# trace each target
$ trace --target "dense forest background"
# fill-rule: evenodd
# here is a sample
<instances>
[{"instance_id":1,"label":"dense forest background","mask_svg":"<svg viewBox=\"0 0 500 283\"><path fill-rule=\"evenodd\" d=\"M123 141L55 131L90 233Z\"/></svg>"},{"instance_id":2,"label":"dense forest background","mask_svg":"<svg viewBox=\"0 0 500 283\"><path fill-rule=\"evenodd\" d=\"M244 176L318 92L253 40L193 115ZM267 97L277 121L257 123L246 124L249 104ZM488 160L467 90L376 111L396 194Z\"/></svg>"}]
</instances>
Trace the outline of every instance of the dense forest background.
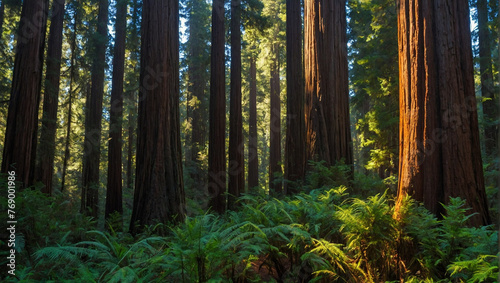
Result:
<instances>
[{"instance_id":1,"label":"dense forest background","mask_svg":"<svg viewBox=\"0 0 500 283\"><path fill-rule=\"evenodd\" d=\"M1 223L9 223L7 211L14 211L16 223L15 238L9 245L9 230L0 231L1 278L7 282L80 280L86 282L263 282L498 282L499 130L499 2L495 0L230 0L184 0L178 1L142 0L1 0L0 5L0 129L2 160L0 183ZM15 274L9 272L9 257L15 253ZM10 187L15 187L15 198L10 196Z\"/></svg>"}]
</instances>

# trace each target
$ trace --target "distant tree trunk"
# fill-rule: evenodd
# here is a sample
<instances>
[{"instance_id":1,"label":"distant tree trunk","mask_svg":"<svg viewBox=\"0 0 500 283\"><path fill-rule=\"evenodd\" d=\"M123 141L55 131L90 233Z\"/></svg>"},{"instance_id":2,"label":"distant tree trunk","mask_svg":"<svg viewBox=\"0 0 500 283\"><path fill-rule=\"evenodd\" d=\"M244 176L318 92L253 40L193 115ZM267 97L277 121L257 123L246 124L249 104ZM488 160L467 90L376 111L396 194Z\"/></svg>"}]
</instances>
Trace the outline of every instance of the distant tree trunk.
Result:
<instances>
[{"instance_id":1,"label":"distant tree trunk","mask_svg":"<svg viewBox=\"0 0 500 283\"><path fill-rule=\"evenodd\" d=\"M257 109L256 105L257 93L256 63L254 55L250 59L250 82L249 105L249 130L248 153L248 189L250 190L253 188L258 187L258 147L257 124Z\"/></svg>"},{"instance_id":2,"label":"distant tree trunk","mask_svg":"<svg viewBox=\"0 0 500 283\"><path fill-rule=\"evenodd\" d=\"M486 198L482 166L474 85L468 0L426 1L417 1L401 0L399 3L398 22L400 86L400 153L398 198L396 208L396 218L403 198L408 195L419 201L423 201L425 207L438 216L444 212L441 203L448 203L450 197L460 197L466 200L473 213L478 213L470 219L469 224L477 226L491 223Z\"/></svg>"},{"instance_id":3,"label":"distant tree trunk","mask_svg":"<svg viewBox=\"0 0 500 283\"><path fill-rule=\"evenodd\" d=\"M34 177L39 102L43 65L45 35L48 7L48 0L25 0L22 7L21 18L18 31L17 43L11 90L5 135L1 172L16 171L16 180L22 182L22 187L32 185Z\"/></svg>"},{"instance_id":4,"label":"distant tree trunk","mask_svg":"<svg viewBox=\"0 0 500 283\"><path fill-rule=\"evenodd\" d=\"M71 56L70 63L70 77L68 97L68 110L66 131L65 146L63 164L61 184L61 192L63 192L65 188L65 183L67 172L67 166L70 155L71 126L72 120L72 102L73 88L73 84L75 77L76 52L76 41L78 21L79 20L78 9L77 5L75 5L73 32L70 45Z\"/></svg>"},{"instance_id":5,"label":"distant tree trunk","mask_svg":"<svg viewBox=\"0 0 500 283\"><path fill-rule=\"evenodd\" d=\"M91 88L90 97L88 97L88 108L86 109L85 126L85 133L82 180L82 202L81 211L95 218L98 216L98 199L100 183L99 178L100 150L101 135L102 125L101 126L104 85L104 72L106 56L107 31L108 15L108 0L99 0L99 9L97 23L97 33L93 42L93 58L91 74Z\"/></svg>"},{"instance_id":6,"label":"distant tree trunk","mask_svg":"<svg viewBox=\"0 0 500 283\"><path fill-rule=\"evenodd\" d=\"M229 176L228 193L228 209L235 209L235 204L236 198L240 196L244 191L244 162L243 158L244 154L244 146L242 128L241 84L241 39L240 24L241 4L241 0L231 0L231 63L230 102L230 114L229 145L229 164L228 172Z\"/></svg>"},{"instance_id":7,"label":"distant tree trunk","mask_svg":"<svg viewBox=\"0 0 500 283\"><path fill-rule=\"evenodd\" d=\"M51 195L52 193L52 183L54 168L55 140L56 136L59 89L62 49L62 37L64 14L64 0L54 0L52 7L51 24L49 34L48 46L46 64L46 71L45 88L43 106L42 126L38 149L38 161L35 170L35 180L43 183L42 192Z\"/></svg>"},{"instance_id":8,"label":"distant tree trunk","mask_svg":"<svg viewBox=\"0 0 500 283\"><path fill-rule=\"evenodd\" d=\"M107 220L114 211L122 214L123 210L122 205L122 131L123 109L123 92L124 74L125 52L126 27L127 7L127 0L118 0L116 8L115 38L115 42L113 60L113 72L111 96L110 121L108 159L107 189L106 196L105 217Z\"/></svg>"},{"instance_id":9,"label":"distant tree trunk","mask_svg":"<svg viewBox=\"0 0 500 283\"><path fill-rule=\"evenodd\" d=\"M339 0L305 0L304 32L305 44L304 52L305 62L306 107L305 114L307 150L306 160L324 160L329 165L334 165L337 161L344 160L345 164L353 165L352 143L350 130L348 78L345 1Z\"/></svg>"},{"instance_id":10,"label":"distant tree trunk","mask_svg":"<svg viewBox=\"0 0 500 283\"><path fill-rule=\"evenodd\" d=\"M141 57L139 114L137 150L136 183L130 230L133 234L141 231L145 225L151 225L158 222L163 223L184 221L185 213L185 201L182 172L182 159L180 137L179 102L179 3L175 1L145 0L143 6L141 33Z\"/></svg>"},{"instance_id":11,"label":"distant tree trunk","mask_svg":"<svg viewBox=\"0 0 500 283\"><path fill-rule=\"evenodd\" d=\"M270 135L270 146L269 169L269 184L270 192L277 195L282 193L282 185L275 176L275 174L282 174L281 161L281 113L280 90L280 83L279 72L280 68L279 55L279 43L273 43L271 54L272 53L274 57L271 65L271 77L270 88L271 92L270 101L271 108Z\"/></svg>"},{"instance_id":12,"label":"distant tree trunk","mask_svg":"<svg viewBox=\"0 0 500 283\"><path fill-rule=\"evenodd\" d=\"M488 24L488 0L477 0L477 11L478 15L477 19L478 23L479 49L479 57L481 90L482 98L487 98L488 100L483 102L483 106L485 122L485 128L484 132L485 136L485 152L489 155L495 153L498 142L498 130L499 130L497 121L498 117L497 100L494 94L495 94L493 82L492 61L491 51L490 32Z\"/></svg>"},{"instance_id":13,"label":"distant tree trunk","mask_svg":"<svg viewBox=\"0 0 500 283\"><path fill-rule=\"evenodd\" d=\"M212 8L212 30L210 90L209 127L208 186L208 191L211 198L208 205L217 213L223 213L226 208L226 204L224 194L226 191L226 166L225 143L225 90L224 41L225 32L224 31L224 0L214 0Z\"/></svg>"},{"instance_id":14,"label":"distant tree trunk","mask_svg":"<svg viewBox=\"0 0 500 283\"><path fill-rule=\"evenodd\" d=\"M128 127L127 152L126 175L126 184L127 188L133 188L133 176L134 172L133 164L135 137L135 127L137 123L137 101L135 88L128 91ZM127 38L127 42L131 45L130 49L135 51L131 52L130 59L133 62L139 62L139 56L138 51L140 46L139 38L140 32L140 28L138 28L140 17L142 2L138 4L138 0L133 0L132 4L133 10L130 28L132 29L130 37ZM140 73L136 66L131 74L133 81L137 81L135 73Z\"/></svg>"},{"instance_id":15,"label":"distant tree trunk","mask_svg":"<svg viewBox=\"0 0 500 283\"><path fill-rule=\"evenodd\" d=\"M287 122L285 152L285 178L290 181L302 182L305 174L305 144L304 99L304 89L302 63L302 38L301 5L300 0L287 0L286 3L286 51L287 69L286 73L287 83ZM297 192L300 188L285 182L285 193L290 194Z\"/></svg>"}]
</instances>

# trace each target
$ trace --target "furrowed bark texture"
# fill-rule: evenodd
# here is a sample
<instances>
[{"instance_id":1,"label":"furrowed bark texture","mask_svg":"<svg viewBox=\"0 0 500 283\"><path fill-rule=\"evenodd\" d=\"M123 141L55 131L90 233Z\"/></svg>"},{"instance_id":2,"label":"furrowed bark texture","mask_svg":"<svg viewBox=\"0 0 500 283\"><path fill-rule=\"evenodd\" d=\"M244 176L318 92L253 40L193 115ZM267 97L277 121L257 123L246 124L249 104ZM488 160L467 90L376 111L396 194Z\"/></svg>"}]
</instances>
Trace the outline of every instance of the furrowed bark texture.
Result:
<instances>
[{"instance_id":1,"label":"furrowed bark texture","mask_svg":"<svg viewBox=\"0 0 500 283\"><path fill-rule=\"evenodd\" d=\"M396 212L399 208L405 195L410 195L418 201L422 201L429 210L438 216L444 212L441 203L448 203L450 197L460 197L466 200L469 207L478 214L470 218L470 224L477 226L491 223L486 200L480 148L476 101L474 91L473 68L469 19L469 9L467 0L401 0L398 4L398 25L400 85L400 144L399 185Z\"/></svg>"},{"instance_id":2,"label":"furrowed bark texture","mask_svg":"<svg viewBox=\"0 0 500 283\"><path fill-rule=\"evenodd\" d=\"M211 60L210 95L209 118L209 130L208 183L208 192L210 197L209 206L213 210L218 213L223 213L226 208L226 203L224 194L226 191L226 166L225 143L225 84L224 49L224 0L214 0L212 8L212 33Z\"/></svg>"},{"instance_id":3,"label":"furrowed bark texture","mask_svg":"<svg viewBox=\"0 0 500 283\"><path fill-rule=\"evenodd\" d=\"M51 26L50 25L48 44L46 67L45 92L44 92L42 124L38 150L38 154L35 178L43 184L42 192L52 195L52 184L54 167L55 142L57 126L57 116L59 97L59 86L61 65L63 30L63 25L65 4L63 0L55 0L52 5Z\"/></svg>"},{"instance_id":4,"label":"furrowed bark texture","mask_svg":"<svg viewBox=\"0 0 500 283\"><path fill-rule=\"evenodd\" d=\"M231 0L231 46L230 103L230 114L229 145L229 158L228 173L229 177L228 190L228 209L234 210L236 198L240 196L244 191L244 146L242 128L241 84L241 39L240 24L241 4L241 0Z\"/></svg>"},{"instance_id":5,"label":"furrowed bark texture","mask_svg":"<svg viewBox=\"0 0 500 283\"><path fill-rule=\"evenodd\" d=\"M305 86L306 97L305 106L306 141L307 145L306 154L306 160L324 160L329 165L334 165L337 161L344 160L345 164L353 165L352 143L350 129L347 51L346 28L346 15L345 0L305 0L304 30Z\"/></svg>"},{"instance_id":6,"label":"furrowed bark texture","mask_svg":"<svg viewBox=\"0 0 500 283\"><path fill-rule=\"evenodd\" d=\"M25 0L22 8L21 17L18 30L16 51L12 81L12 85L8 111L1 170L2 174L11 171L16 171L16 180L22 182L21 188L32 185L34 179L38 115L38 111L43 65L45 35L48 7L48 0Z\"/></svg>"},{"instance_id":7,"label":"furrowed bark texture","mask_svg":"<svg viewBox=\"0 0 500 283\"><path fill-rule=\"evenodd\" d=\"M179 23L179 4L175 1L145 0L143 8L141 34L141 59L139 109L136 178L133 208L130 230L133 234L141 231L144 225L151 225L155 223L177 223L183 220L185 216L185 198L183 185L179 114L179 39L178 35Z\"/></svg>"},{"instance_id":8,"label":"furrowed bark texture","mask_svg":"<svg viewBox=\"0 0 500 283\"><path fill-rule=\"evenodd\" d=\"M286 43L287 48L286 52L287 68L286 74L287 82L287 122L285 152L285 178L290 181L302 182L305 174L305 135L304 112L304 89L302 63L302 36L301 13L301 5L300 0L286 0ZM292 194L298 191L298 187L285 181L285 193Z\"/></svg>"}]
</instances>

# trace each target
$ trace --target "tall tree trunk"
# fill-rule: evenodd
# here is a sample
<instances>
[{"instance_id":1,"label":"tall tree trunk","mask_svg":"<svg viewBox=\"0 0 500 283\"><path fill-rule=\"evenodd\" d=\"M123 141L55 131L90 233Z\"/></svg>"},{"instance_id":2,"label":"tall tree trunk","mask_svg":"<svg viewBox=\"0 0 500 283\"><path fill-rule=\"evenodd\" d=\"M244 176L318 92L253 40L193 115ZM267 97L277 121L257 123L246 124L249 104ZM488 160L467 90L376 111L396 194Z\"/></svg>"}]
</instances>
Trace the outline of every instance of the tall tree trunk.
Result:
<instances>
[{"instance_id":1,"label":"tall tree trunk","mask_svg":"<svg viewBox=\"0 0 500 283\"><path fill-rule=\"evenodd\" d=\"M5 135L1 172L16 171L16 180L22 182L22 187L32 185L34 176L39 101L42 75L45 35L48 7L48 0L25 0L22 9L20 22L19 26L11 92Z\"/></svg>"},{"instance_id":2,"label":"tall tree trunk","mask_svg":"<svg viewBox=\"0 0 500 283\"><path fill-rule=\"evenodd\" d=\"M477 0L477 11L478 15L477 19L478 23L479 49L479 56L481 91L482 97L489 99L483 102L483 106L485 122L485 127L484 131L485 137L485 151L488 155L497 152L496 149L498 141L498 123L496 122L498 118L497 99L494 94L495 94L493 82L492 61L491 51L490 32L488 24L488 0Z\"/></svg>"},{"instance_id":3,"label":"tall tree trunk","mask_svg":"<svg viewBox=\"0 0 500 283\"><path fill-rule=\"evenodd\" d=\"M139 113L137 152L136 181L130 231L134 233L140 232L145 225L151 225L155 223L180 222L185 218L185 202L182 172L182 159L180 139L179 104L179 3L175 1L145 0L143 3L141 47L141 57Z\"/></svg>"},{"instance_id":4,"label":"tall tree trunk","mask_svg":"<svg viewBox=\"0 0 500 283\"><path fill-rule=\"evenodd\" d=\"M257 109L256 105L257 95L257 88L256 65L256 60L254 54L250 59L250 82L249 105L249 129L248 152L248 189L250 190L253 188L258 187L258 147L257 124Z\"/></svg>"},{"instance_id":5,"label":"tall tree trunk","mask_svg":"<svg viewBox=\"0 0 500 283\"><path fill-rule=\"evenodd\" d=\"M208 191L210 196L209 206L217 213L223 213L226 208L226 204L224 194L226 191L226 166L225 143L225 85L224 46L224 0L214 0L212 8L212 32L210 88L209 125L208 187Z\"/></svg>"},{"instance_id":6,"label":"tall tree trunk","mask_svg":"<svg viewBox=\"0 0 500 283\"><path fill-rule=\"evenodd\" d=\"M286 0L286 41L287 47L286 51L287 69L286 73L287 83L287 122L285 152L285 178L290 181L301 183L303 180L305 172L305 133L304 110L304 89L302 63L302 33L301 10L300 0ZM298 191L300 188L285 181L285 193L290 194Z\"/></svg>"},{"instance_id":7,"label":"tall tree trunk","mask_svg":"<svg viewBox=\"0 0 500 283\"><path fill-rule=\"evenodd\" d=\"M279 54L279 42L273 43L271 54L272 53L274 57L271 66L271 77L270 88L271 92L270 101L271 108L270 135L270 146L269 169L269 190L274 194L282 194L282 189L281 178L275 178L275 174L282 174L281 161L281 117L280 86L279 69L280 71Z\"/></svg>"},{"instance_id":8,"label":"tall tree trunk","mask_svg":"<svg viewBox=\"0 0 500 283\"><path fill-rule=\"evenodd\" d=\"M81 211L95 218L98 216L98 199L100 183L99 178L100 148L102 125L102 113L104 86L104 73L106 53L108 14L108 0L98 0L99 9L97 23L97 31L93 43L93 57L91 76L91 88L90 97L88 97L88 107L86 111L85 124L85 133L82 180L82 202Z\"/></svg>"},{"instance_id":9,"label":"tall tree trunk","mask_svg":"<svg viewBox=\"0 0 500 283\"><path fill-rule=\"evenodd\" d=\"M444 213L441 203L448 203L450 197L460 197L466 200L468 205L476 215L472 216L469 224L477 226L491 223L484 186L474 85L468 0L429 1L421 0L401 0L399 4L398 23L400 85L400 153L398 198L396 208L396 218L403 199L407 194L422 202L430 211L437 215Z\"/></svg>"},{"instance_id":10,"label":"tall tree trunk","mask_svg":"<svg viewBox=\"0 0 500 283\"><path fill-rule=\"evenodd\" d=\"M229 141L229 160L228 173L229 177L228 192L228 209L235 209L235 204L236 198L240 196L244 191L244 162L243 158L244 152L244 146L242 128L241 84L241 39L240 24L241 4L241 0L231 0L231 63L230 102L230 118Z\"/></svg>"},{"instance_id":11,"label":"tall tree trunk","mask_svg":"<svg viewBox=\"0 0 500 283\"><path fill-rule=\"evenodd\" d=\"M73 84L76 75L75 70L76 59L77 49L76 41L78 22L79 18L78 7L78 2L74 2L77 4L75 6L73 32L70 45L71 56L70 61L70 76L68 98L68 110L66 131L65 146L63 164L61 183L61 192L63 192L65 188L65 184L67 172L67 166L70 156L71 125L72 121L72 106Z\"/></svg>"},{"instance_id":12,"label":"tall tree trunk","mask_svg":"<svg viewBox=\"0 0 500 283\"><path fill-rule=\"evenodd\" d=\"M329 165L334 165L337 161L344 160L345 164L353 165L352 146L350 128L347 54L346 25L346 16L345 1L339 0L306 0L305 5L304 33L305 43L304 53L305 61L306 108L305 112L306 122L307 160L324 160Z\"/></svg>"},{"instance_id":13,"label":"tall tree trunk","mask_svg":"<svg viewBox=\"0 0 500 283\"><path fill-rule=\"evenodd\" d=\"M113 72L111 96L110 119L109 139L107 189L106 196L105 217L107 220L114 211L122 214L123 210L122 205L122 131L123 109L123 95L124 73L125 51L126 28L127 4L127 0L118 0L116 8L115 41L113 60Z\"/></svg>"},{"instance_id":14,"label":"tall tree trunk","mask_svg":"<svg viewBox=\"0 0 500 283\"><path fill-rule=\"evenodd\" d=\"M61 67L63 28L64 13L65 5L64 0L54 0L52 7L51 24L49 34L48 46L46 64L46 71L45 88L43 106L42 126L38 150L38 161L35 170L35 177L37 181L41 181L43 184L42 192L52 195L52 183L54 168L55 142L57 126L57 119L60 73Z\"/></svg>"}]
</instances>

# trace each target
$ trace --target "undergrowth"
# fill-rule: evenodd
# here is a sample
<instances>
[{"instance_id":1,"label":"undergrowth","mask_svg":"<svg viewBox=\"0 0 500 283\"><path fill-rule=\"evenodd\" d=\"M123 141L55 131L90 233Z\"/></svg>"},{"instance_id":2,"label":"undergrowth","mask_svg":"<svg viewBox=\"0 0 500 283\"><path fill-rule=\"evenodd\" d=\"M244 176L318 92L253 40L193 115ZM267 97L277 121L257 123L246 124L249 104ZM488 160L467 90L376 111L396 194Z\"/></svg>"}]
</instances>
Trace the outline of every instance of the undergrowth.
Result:
<instances>
[{"instance_id":1,"label":"undergrowth","mask_svg":"<svg viewBox=\"0 0 500 283\"><path fill-rule=\"evenodd\" d=\"M183 223L173 227L167 227L161 224L149 227L144 233L135 236L110 229L106 232L95 230L93 222L78 213L72 203L59 196L49 198L34 190L26 190L18 194L20 236L25 243L19 246L19 259L15 277L6 278L5 282L61 281L104 282L341 282L495 282L498 275L497 241L499 233L492 227L470 228L465 226L468 216L464 200L452 199L445 209L447 214L440 220L413 200L407 199L401 209L402 221L393 219L394 201L388 190L365 198L343 185L333 186L322 184L320 188L282 199L274 198L262 192L242 196L239 200L240 208L222 215L206 214L187 217ZM170 230L167 236L157 236L156 231Z\"/></svg>"}]
</instances>

